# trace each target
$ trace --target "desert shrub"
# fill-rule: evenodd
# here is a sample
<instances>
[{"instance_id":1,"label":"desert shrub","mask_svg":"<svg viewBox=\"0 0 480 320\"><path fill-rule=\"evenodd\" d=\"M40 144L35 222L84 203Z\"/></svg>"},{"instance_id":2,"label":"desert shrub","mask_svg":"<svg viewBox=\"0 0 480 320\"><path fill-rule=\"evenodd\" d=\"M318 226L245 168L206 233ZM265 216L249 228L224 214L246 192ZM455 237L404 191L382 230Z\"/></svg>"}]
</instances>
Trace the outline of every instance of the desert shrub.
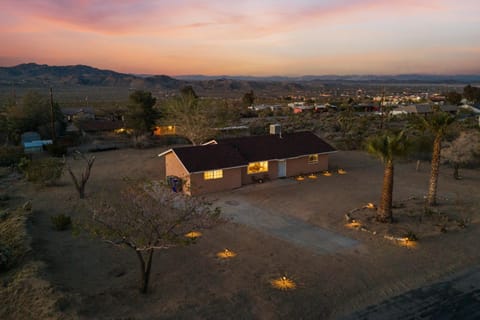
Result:
<instances>
[{"instance_id":1,"label":"desert shrub","mask_svg":"<svg viewBox=\"0 0 480 320\"><path fill-rule=\"evenodd\" d=\"M50 217L53 227L55 230L60 231L67 230L71 225L71 217L64 214L59 214Z\"/></svg>"},{"instance_id":2,"label":"desert shrub","mask_svg":"<svg viewBox=\"0 0 480 320\"><path fill-rule=\"evenodd\" d=\"M8 270L11 259L11 255L10 250L6 247L0 246L0 273L4 271Z\"/></svg>"},{"instance_id":3,"label":"desert shrub","mask_svg":"<svg viewBox=\"0 0 480 320\"><path fill-rule=\"evenodd\" d=\"M0 211L0 223L8 218L9 214L9 210L8 209L6 210Z\"/></svg>"},{"instance_id":4,"label":"desert shrub","mask_svg":"<svg viewBox=\"0 0 480 320\"><path fill-rule=\"evenodd\" d=\"M52 156L55 157L62 157L67 154L67 147L63 145L57 144L50 144L45 146L46 151Z\"/></svg>"},{"instance_id":5,"label":"desert shrub","mask_svg":"<svg viewBox=\"0 0 480 320\"><path fill-rule=\"evenodd\" d=\"M19 162L22 157L25 157L25 155L22 147L4 146L5 147L0 147L0 166L10 166L15 165Z\"/></svg>"},{"instance_id":6,"label":"desert shrub","mask_svg":"<svg viewBox=\"0 0 480 320\"><path fill-rule=\"evenodd\" d=\"M404 236L409 241L417 241L418 239L418 238L414 232L410 230L406 232Z\"/></svg>"},{"instance_id":7,"label":"desert shrub","mask_svg":"<svg viewBox=\"0 0 480 320\"><path fill-rule=\"evenodd\" d=\"M23 256L29 251L28 238L26 227L27 212L19 208L12 211L0 222L0 255L1 265L0 270L4 271L8 270L18 263Z\"/></svg>"},{"instance_id":8,"label":"desert shrub","mask_svg":"<svg viewBox=\"0 0 480 320\"><path fill-rule=\"evenodd\" d=\"M62 160L53 158L43 158L45 159L34 160L29 163L24 170L26 179L31 182L38 184L47 185L51 185L58 181L62 175L63 171L64 164Z\"/></svg>"}]
</instances>

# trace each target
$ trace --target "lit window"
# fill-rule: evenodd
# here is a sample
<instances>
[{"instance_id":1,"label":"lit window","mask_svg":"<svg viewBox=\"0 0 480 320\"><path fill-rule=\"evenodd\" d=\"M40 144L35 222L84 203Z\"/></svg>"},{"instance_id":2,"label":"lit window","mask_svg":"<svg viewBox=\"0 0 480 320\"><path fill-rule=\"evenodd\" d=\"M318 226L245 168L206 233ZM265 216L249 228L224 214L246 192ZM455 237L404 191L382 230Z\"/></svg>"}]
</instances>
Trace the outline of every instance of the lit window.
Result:
<instances>
[{"instance_id":1,"label":"lit window","mask_svg":"<svg viewBox=\"0 0 480 320\"><path fill-rule=\"evenodd\" d=\"M308 158L308 162L309 164L313 164L318 163L319 159L318 154L310 154Z\"/></svg>"},{"instance_id":2,"label":"lit window","mask_svg":"<svg viewBox=\"0 0 480 320\"><path fill-rule=\"evenodd\" d=\"M223 178L223 170L213 170L209 171L205 171L204 174L204 180L208 180L217 179Z\"/></svg>"},{"instance_id":3,"label":"lit window","mask_svg":"<svg viewBox=\"0 0 480 320\"><path fill-rule=\"evenodd\" d=\"M268 172L268 161L260 161L262 162L257 162L249 163L247 170L248 175L249 174L252 174L264 172Z\"/></svg>"}]
</instances>

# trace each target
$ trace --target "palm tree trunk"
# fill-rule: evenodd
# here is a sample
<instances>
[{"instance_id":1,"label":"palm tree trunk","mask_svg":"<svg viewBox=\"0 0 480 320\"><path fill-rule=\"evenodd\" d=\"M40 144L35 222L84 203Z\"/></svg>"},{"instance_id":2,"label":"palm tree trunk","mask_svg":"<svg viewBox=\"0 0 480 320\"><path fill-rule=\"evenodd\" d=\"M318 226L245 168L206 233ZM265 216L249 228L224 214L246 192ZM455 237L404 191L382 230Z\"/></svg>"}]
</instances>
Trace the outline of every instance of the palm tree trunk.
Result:
<instances>
[{"instance_id":1,"label":"palm tree trunk","mask_svg":"<svg viewBox=\"0 0 480 320\"><path fill-rule=\"evenodd\" d=\"M385 163L384 170L384 176L383 180L382 193L379 207L377 213L376 219L381 222L392 222L393 218L392 217L392 206L393 190L394 168L393 161L389 160Z\"/></svg>"},{"instance_id":2,"label":"palm tree trunk","mask_svg":"<svg viewBox=\"0 0 480 320\"><path fill-rule=\"evenodd\" d=\"M438 179L440 162L441 146L441 142L442 138L441 135L436 135L433 146L432 158L431 163L431 172L429 184L428 201L428 206L434 206L437 204L436 199Z\"/></svg>"}]
</instances>

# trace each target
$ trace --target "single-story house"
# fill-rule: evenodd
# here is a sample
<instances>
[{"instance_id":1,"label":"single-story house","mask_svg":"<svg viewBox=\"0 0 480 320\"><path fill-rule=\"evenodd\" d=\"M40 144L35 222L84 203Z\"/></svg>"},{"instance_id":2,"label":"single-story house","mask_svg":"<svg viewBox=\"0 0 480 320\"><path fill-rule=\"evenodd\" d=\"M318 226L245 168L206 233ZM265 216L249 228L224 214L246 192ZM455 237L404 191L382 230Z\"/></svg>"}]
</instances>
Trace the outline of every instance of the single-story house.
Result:
<instances>
[{"instance_id":1,"label":"single-story house","mask_svg":"<svg viewBox=\"0 0 480 320\"><path fill-rule=\"evenodd\" d=\"M95 119L95 112L94 108L90 107L82 107L78 108L62 108L61 110L65 117L68 122L71 122L75 120L91 120Z\"/></svg>"},{"instance_id":2,"label":"single-story house","mask_svg":"<svg viewBox=\"0 0 480 320\"><path fill-rule=\"evenodd\" d=\"M285 177L289 177L328 170L328 155L336 151L333 147L311 132L299 132L288 134L274 134L259 136L251 136L214 140L204 145L173 148L158 155L165 158L165 171L167 177L177 177L183 181L183 192L192 195L196 195L237 188L248 184Z\"/></svg>"}]
</instances>

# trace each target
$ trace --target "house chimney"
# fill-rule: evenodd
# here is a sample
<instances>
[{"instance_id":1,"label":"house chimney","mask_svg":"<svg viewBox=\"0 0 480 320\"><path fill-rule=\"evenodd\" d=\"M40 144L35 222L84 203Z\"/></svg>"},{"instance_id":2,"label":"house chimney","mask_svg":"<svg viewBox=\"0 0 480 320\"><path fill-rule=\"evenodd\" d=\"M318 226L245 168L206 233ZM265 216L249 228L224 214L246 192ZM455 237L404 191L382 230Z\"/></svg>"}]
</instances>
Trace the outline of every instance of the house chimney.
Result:
<instances>
[{"instance_id":1,"label":"house chimney","mask_svg":"<svg viewBox=\"0 0 480 320\"><path fill-rule=\"evenodd\" d=\"M270 134L272 135L276 135L278 134L280 138L282 138L281 129L281 125L279 124L271 124L270 127Z\"/></svg>"}]
</instances>

